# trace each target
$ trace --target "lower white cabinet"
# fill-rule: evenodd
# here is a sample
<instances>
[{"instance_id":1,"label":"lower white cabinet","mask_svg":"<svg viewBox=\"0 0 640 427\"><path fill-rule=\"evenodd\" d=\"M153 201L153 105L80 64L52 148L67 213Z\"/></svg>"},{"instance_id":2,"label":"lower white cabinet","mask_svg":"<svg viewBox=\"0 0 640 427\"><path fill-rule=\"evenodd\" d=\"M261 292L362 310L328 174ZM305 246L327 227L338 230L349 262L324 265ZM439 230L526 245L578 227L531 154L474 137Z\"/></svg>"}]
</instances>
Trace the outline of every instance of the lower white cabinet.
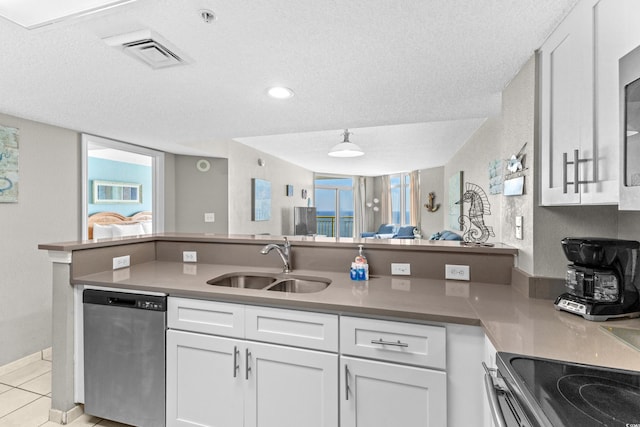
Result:
<instances>
[{"instance_id":1,"label":"lower white cabinet","mask_svg":"<svg viewBox=\"0 0 640 427\"><path fill-rule=\"evenodd\" d=\"M336 397L338 385L338 358L336 354L181 331L169 330L167 335L167 426L254 427L336 427L338 420L338 403Z\"/></svg>"},{"instance_id":2,"label":"lower white cabinet","mask_svg":"<svg viewBox=\"0 0 640 427\"><path fill-rule=\"evenodd\" d=\"M446 376L445 372L397 364L341 356L341 427L387 427L391 426L414 427L447 426L446 391Z\"/></svg>"}]
</instances>

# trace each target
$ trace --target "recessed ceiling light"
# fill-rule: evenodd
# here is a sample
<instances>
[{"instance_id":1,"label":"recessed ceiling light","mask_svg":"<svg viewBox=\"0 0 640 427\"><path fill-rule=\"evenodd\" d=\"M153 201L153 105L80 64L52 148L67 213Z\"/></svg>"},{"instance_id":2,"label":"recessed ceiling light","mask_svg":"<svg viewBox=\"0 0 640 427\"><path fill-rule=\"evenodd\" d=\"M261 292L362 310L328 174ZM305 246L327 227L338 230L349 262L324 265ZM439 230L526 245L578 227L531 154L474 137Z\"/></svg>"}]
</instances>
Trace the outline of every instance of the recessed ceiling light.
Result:
<instances>
[{"instance_id":1,"label":"recessed ceiling light","mask_svg":"<svg viewBox=\"0 0 640 427\"><path fill-rule=\"evenodd\" d=\"M277 87L273 87L269 88L267 92L270 97L277 99L286 99L290 98L294 96L294 92L290 89L289 88L276 86Z\"/></svg>"},{"instance_id":2,"label":"recessed ceiling light","mask_svg":"<svg viewBox=\"0 0 640 427\"><path fill-rule=\"evenodd\" d=\"M18 24L27 29L32 29L64 20L68 18L83 16L135 1L136 0L60 0L52 1L30 0L22 0L18 1L10 0L0 0L0 16Z\"/></svg>"}]
</instances>

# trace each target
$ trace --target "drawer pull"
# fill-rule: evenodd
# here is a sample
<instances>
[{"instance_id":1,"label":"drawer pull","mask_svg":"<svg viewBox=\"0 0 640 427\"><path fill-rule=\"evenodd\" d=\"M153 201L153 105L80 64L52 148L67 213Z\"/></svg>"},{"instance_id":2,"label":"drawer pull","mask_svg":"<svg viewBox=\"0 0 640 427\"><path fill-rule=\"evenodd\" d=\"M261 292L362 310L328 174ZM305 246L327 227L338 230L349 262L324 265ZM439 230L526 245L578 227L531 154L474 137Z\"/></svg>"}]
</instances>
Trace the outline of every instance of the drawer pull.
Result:
<instances>
[{"instance_id":1,"label":"drawer pull","mask_svg":"<svg viewBox=\"0 0 640 427\"><path fill-rule=\"evenodd\" d=\"M237 346L234 346L234 350L233 367L233 377L236 378L237 376L237 372L239 371L240 367L238 362L239 354L239 350Z\"/></svg>"},{"instance_id":2,"label":"drawer pull","mask_svg":"<svg viewBox=\"0 0 640 427\"><path fill-rule=\"evenodd\" d=\"M400 347L408 347L409 345L408 343L404 343L399 340L397 342L385 341L381 338L378 340L371 340L371 344L386 345Z\"/></svg>"}]
</instances>

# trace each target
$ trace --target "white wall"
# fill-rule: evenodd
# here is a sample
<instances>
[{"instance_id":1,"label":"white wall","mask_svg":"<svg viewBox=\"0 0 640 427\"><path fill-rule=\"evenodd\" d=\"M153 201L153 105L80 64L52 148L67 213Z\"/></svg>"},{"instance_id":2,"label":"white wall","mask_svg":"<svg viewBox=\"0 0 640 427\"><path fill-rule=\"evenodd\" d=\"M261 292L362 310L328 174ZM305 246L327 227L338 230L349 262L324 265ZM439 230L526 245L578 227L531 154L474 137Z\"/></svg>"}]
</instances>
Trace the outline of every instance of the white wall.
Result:
<instances>
[{"instance_id":1,"label":"white wall","mask_svg":"<svg viewBox=\"0 0 640 427\"><path fill-rule=\"evenodd\" d=\"M50 346L51 340L51 304L52 268L46 251L37 250L40 243L76 240L80 237L80 151L79 133L14 117L0 114L0 125L19 128L19 203L0 203L0 234L2 241L0 252L0 366Z\"/></svg>"},{"instance_id":2,"label":"white wall","mask_svg":"<svg viewBox=\"0 0 640 427\"><path fill-rule=\"evenodd\" d=\"M230 141L229 148L229 234L260 234L265 233L277 235L290 235L294 233L293 214L293 206L307 206L307 201L301 198L301 189L307 189L309 196L313 198L313 184L314 174L310 171L238 143ZM270 181L272 193L271 219L267 221L251 221L251 181L252 177ZM294 197L286 197L285 188L287 184L294 185ZM265 166L258 166L259 157L265 161Z\"/></svg>"}]
</instances>

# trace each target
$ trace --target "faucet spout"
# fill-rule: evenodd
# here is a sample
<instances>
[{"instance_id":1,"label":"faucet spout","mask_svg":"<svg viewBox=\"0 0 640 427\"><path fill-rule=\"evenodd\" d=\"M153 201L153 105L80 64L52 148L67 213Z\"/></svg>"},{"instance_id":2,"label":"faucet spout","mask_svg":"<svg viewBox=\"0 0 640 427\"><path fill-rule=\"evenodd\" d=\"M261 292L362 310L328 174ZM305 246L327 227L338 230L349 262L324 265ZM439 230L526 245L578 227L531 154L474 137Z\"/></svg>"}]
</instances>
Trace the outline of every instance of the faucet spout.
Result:
<instances>
[{"instance_id":1,"label":"faucet spout","mask_svg":"<svg viewBox=\"0 0 640 427\"><path fill-rule=\"evenodd\" d=\"M276 250L276 251L282 260L284 265L283 270L284 273L288 273L292 271L291 262L291 245L286 236L284 239L285 241L283 245L271 244L264 246L261 250L261 254L268 254L272 250Z\"/></svg>"}]
</instances>

